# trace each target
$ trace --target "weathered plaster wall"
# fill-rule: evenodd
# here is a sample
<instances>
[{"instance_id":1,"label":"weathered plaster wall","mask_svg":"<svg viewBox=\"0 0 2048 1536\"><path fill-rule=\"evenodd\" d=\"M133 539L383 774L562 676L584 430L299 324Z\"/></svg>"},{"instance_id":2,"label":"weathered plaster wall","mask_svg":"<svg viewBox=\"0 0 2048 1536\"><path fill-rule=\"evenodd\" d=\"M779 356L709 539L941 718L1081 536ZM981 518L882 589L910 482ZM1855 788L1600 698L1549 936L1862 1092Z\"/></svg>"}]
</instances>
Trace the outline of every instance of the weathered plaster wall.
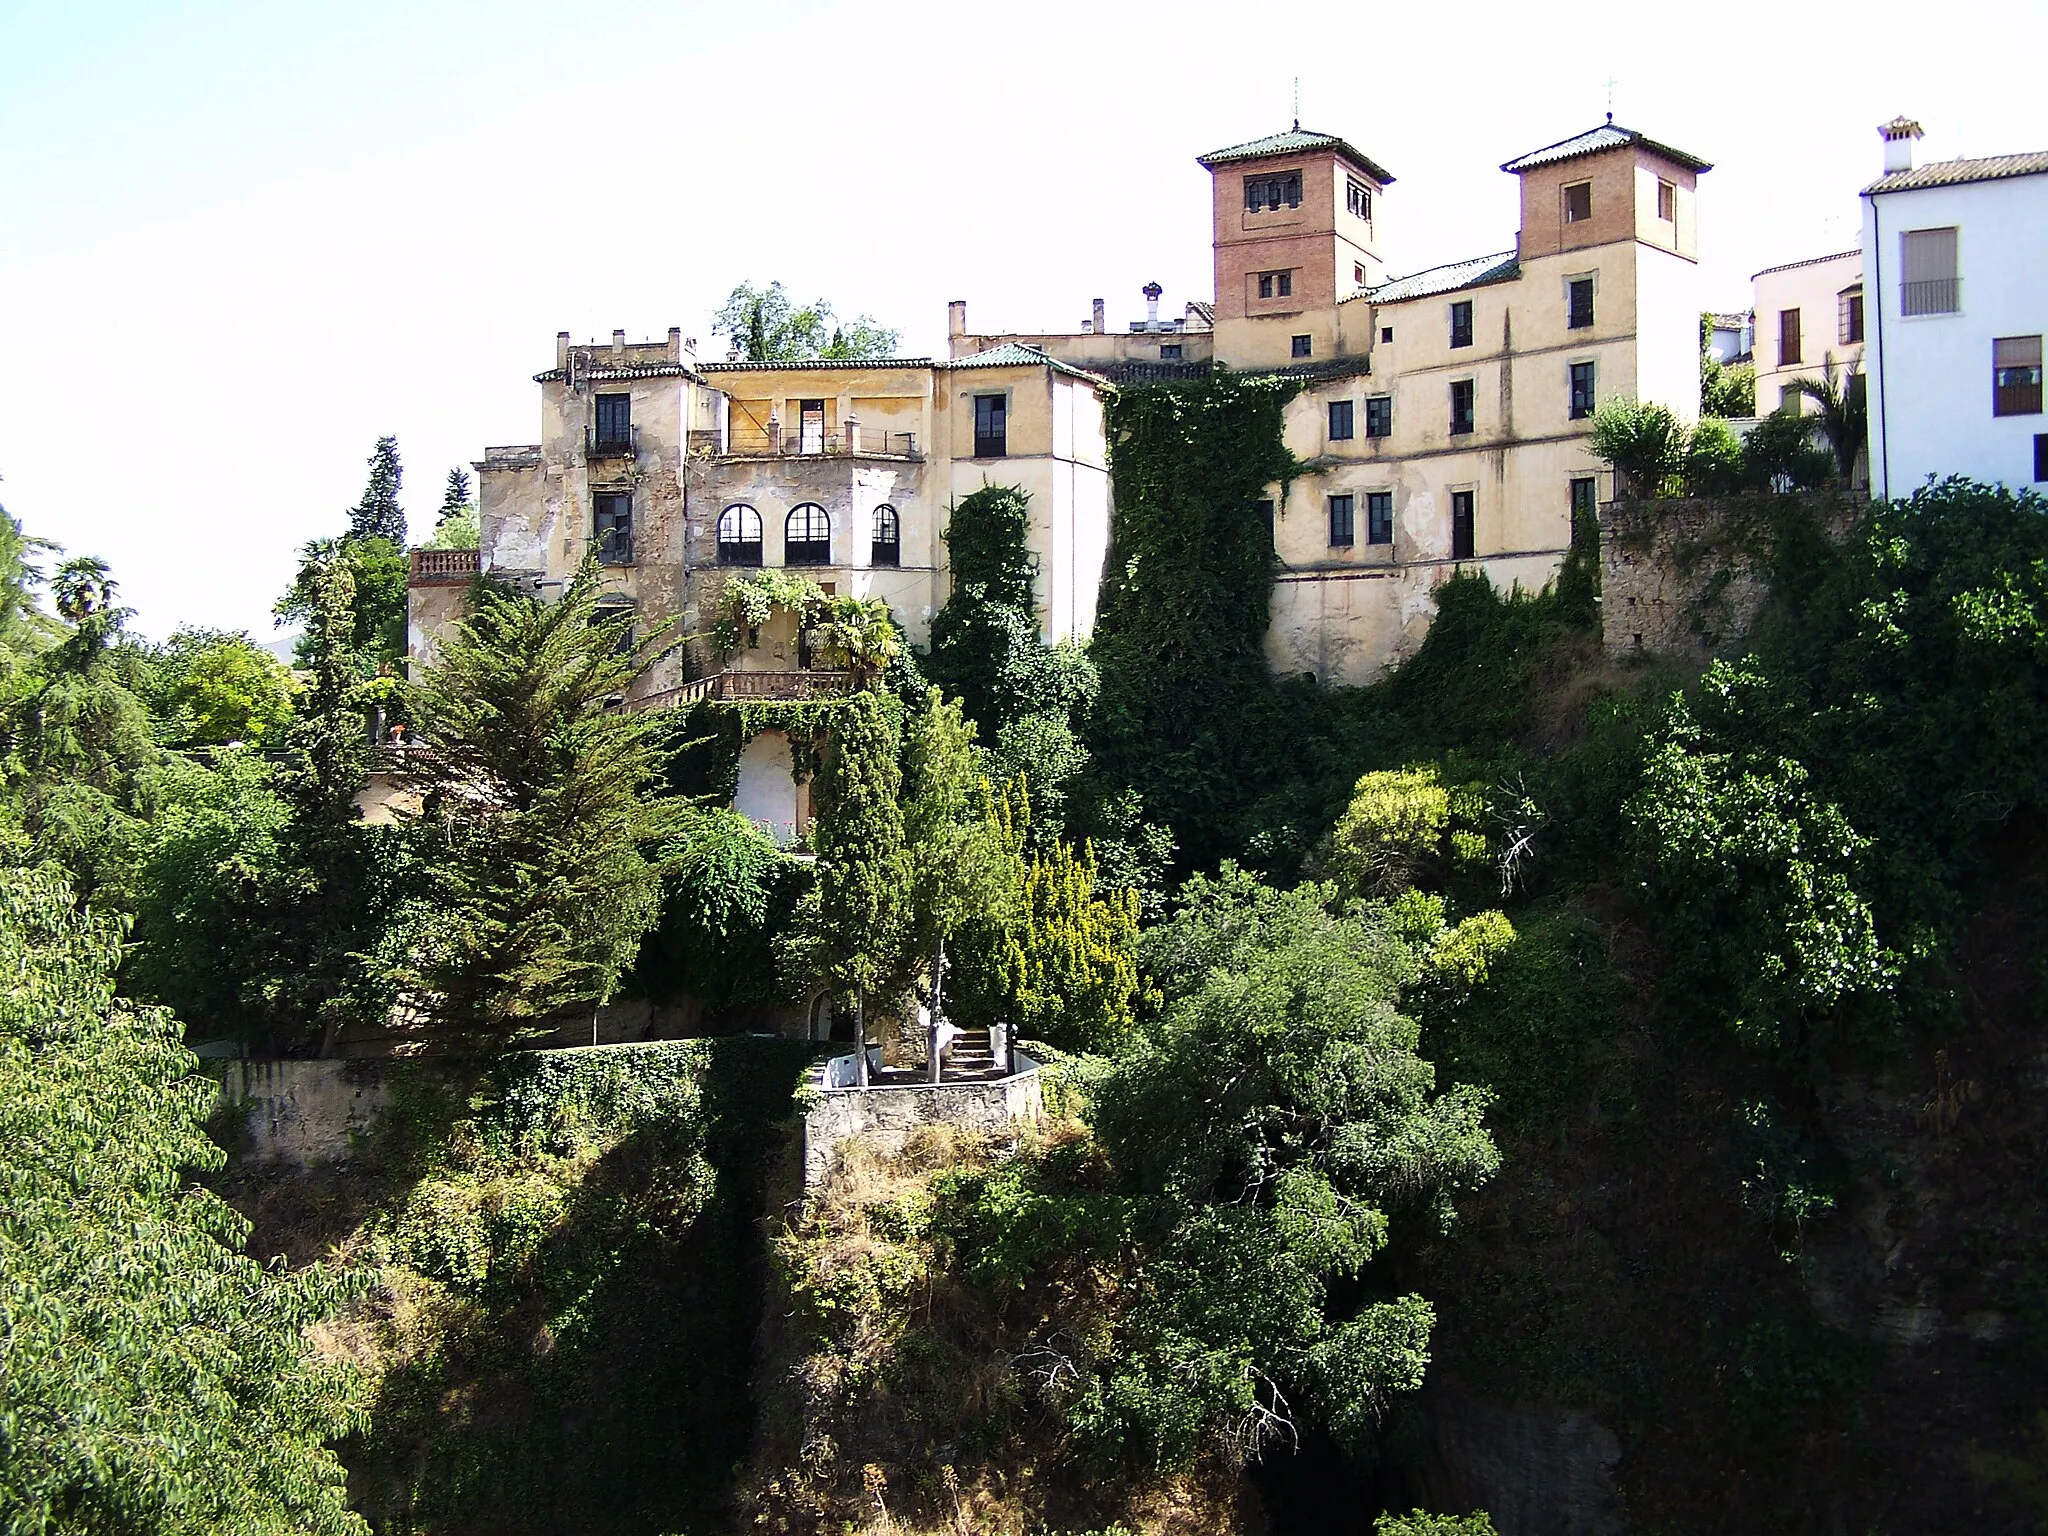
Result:
<instances>
[{"instance_id":1,"label":"weathered plaster wall","mask_svg":"<svg viewBox=\"0 0 2048 1536\"><path fill-rule=\"evenodd\" d=\"M833 1150L840 1141L855 1134L867 1137L885 1151L895 1152L922 1126L941 1123L998 1133L1017 1123L1035 1121L1043 1115L1042 1069L1020 1055L1018 1074L993 1082L905 1085L867 1088L817 1089L804 1126L805 1185L815 1185L831 1168Z\"/></svg>"},{"instance_id":2,"label":"weathered plaster wall","mask_svg":"<svg viewBox=\"0 0 2048 1536\"><path fill-rule=\"evenodd\" d=\"M220 1107L235 1112L241 1122L241 1143L228 1150L252 1161L306 1166L344 1160L354 1154L356 1140L366 1134L391 1101L390 1078L396 1063L333 1059L325 1060L231 1061L215 1065L221 1080Z\"/></svg>"}]
</instances>

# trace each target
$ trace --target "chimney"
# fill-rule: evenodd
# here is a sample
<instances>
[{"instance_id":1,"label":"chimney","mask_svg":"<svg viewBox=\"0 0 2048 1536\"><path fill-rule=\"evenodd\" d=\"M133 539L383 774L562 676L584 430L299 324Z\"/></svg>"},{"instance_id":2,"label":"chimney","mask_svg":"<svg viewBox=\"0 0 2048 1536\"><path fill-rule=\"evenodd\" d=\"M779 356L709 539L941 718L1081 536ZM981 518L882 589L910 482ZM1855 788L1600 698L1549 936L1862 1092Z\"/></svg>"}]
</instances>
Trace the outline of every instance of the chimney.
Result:
<instances>
[{"instance_id":1,"label":"chimney","mask_svg":"<svg viewBox=\"0 0 2048 1536\"><path fill-rule=\"evenodd\" d=\"M950 301L948 307L948 329L949 339L962 338L967 334L967 306L964 300Z\"/></svg>"},{"instance_id":2,"label":"chimney","mask_svg":"<svg viewBox=\"0 0 2048 1536\"><path fill-rule=\"evenodd\" d=\"M1105 302L1102 298L1095 298L1092 303L1092 332L1099 335L1106 333Z\"/></svg>"},{"instance_id":3,"label":"chimney","mask_svg":"<svg viewBox=\"0 0 2048 1536\"><path fill-rule=\"evenodd\" d=\"M680 363L682 358L682 340L680 327L671 326L668 332L667 354L669 361Z\"/></svg>"},{"instance_id":4,"label":"chimney","mask_svg":"<svg viewBox=\"0 0 2048 1536\"><path fill-rule=\"evenodd\" d=\"M1923 136L1922 128L1916 121L1900 115L1878 129L1884 142L1884 170L1887 175L1913 169L1914 142Z\"/></svg>"},{"instance_id":5,"label":"chimney","mask_svg":"<svg viewBox=\"0 0 2048 1536\"><path fill-rule=\"evenodd\" d=\"M557 334L556 343L556 368L561 369L567 369L570 343L570 332L560 330Z\"/></svg>"},{"instance_id":6,"label":"chimney","mask_svg":"<svg viewBox=\"0 0 2048 1536\"><path fill-rule=\"evenodd\" d=\"M624 329L615 329L612 334L612 350L615 356L623 358L626 346Z\"/></svg>"},{"instance_id":7,"label":"chimney","mask_svg":"<svg viewBox=\"0 0 2048 1536\"><path fill-rule=\"evenodd\" d=\"M1142 291L1147 303L1147 313L1146 330L1155 332L1160 329L1158 315L1160 299L1164 289L1154 281L1146 285Z\"/></svg>"}]
</instances>

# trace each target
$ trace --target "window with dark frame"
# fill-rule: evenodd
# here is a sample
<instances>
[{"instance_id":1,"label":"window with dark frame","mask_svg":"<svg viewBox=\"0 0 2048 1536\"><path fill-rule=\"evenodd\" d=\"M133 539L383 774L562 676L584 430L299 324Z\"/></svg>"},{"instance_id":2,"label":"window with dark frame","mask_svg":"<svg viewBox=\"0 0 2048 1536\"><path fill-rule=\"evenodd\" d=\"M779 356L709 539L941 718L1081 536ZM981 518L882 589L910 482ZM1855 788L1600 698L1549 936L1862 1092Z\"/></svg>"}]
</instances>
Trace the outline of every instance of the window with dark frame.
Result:
<instances>
[{"instance_id":1,"label":"window with dark frame","mask_svg":"<svg viewBox=\"0 0 2048 1536\"><path fill-rule=\"evenodd\" d=\"M822 566L831 564L831 532L829 516L820 504L806 502L792 508L785 521L784 566Z\"/></svg>"},{"instance_id":2,"label":"window with dark frame","mask_svg":"<svg viewBox=\"0 0 2048 1536\"><path fill-rule=\"evenodd\" d=\"M1388 545L1392 544L1393 520L1393 496L1391 492L1369 492L1366 496L1367 530L1367 541L1369 545Z\"/></svg>"},{"instance_id":3,"label":"window with dark frame","mask_svg":"<svg viewBox=\"0 0 2048 1536\"><path fill-rule=\"evenodd\" d=\"M1659 179L1657 196L1657 218L1665 222L1675 222L1675 184Z\"/></svg>"},{"instance_id":4,"label":"window with dark frame","mask_svg":"<svg viewBox=\"0 0 2048 1536\"><path fill-rule=\"evenodd\" d=\"M1257 284L1258 297L1262 299L1290 297L1292 292L1292 274L1291 270L1258 273Z\"/></svg>"},{"instance_id":5,"label":"window with dark frame","mask_svg":"<svg viewBox=\"0 0 2048 1536\"><path fill-rule=\"evenodd\" d=\"M1394 340L1394 327L1386 326L1380 328L1380 341L1384 344L1391 344Z\"/></svg>"},{"instance_id":6,"label":"window with dark frame","mask_svg":"<svg viewBox=\"0 0 2048 1536\"><path fill-rule=\"evenodd\" d=\"M2033 477L2034 482L2048 482L2048 434L2036 434L2033 439L2034 454Z\"/></svg>"},{"instance_id":7,"label":"window with dark frame","mask_svg":"<svg viewBox=\"0 0 2048 1536\"><path fill-rule=\"evenodd\" d=\"M1577 420L1590 418L1595 412L1595 362L1573 362L1569 366L1569 419Z\"/></svg>"},{"instance_id":8,"label":"window with dark frame","mask_svg":"<svg viewBox=\"0 0 2048 1536\"><path fill-rule=\"evenodd\" d=\"M1269 547L1275 542L1275 502L1269 498L1261 498L1255 502L1255 510L1267 533Z\"/></svg>"},{"instance_id":9,"label":"window with dark frame","mask_svg":"<svg viewBox=\"0 0 2048 1536\"><path fill-rule=\"evenodd\" d=\"M633 563L631 497L629 493L601 492L594 496L593 534L600 563L606 565L629 565Z\"/></svg>"},{"instance_id":10,"label":"window with dark frame","mask_svg":"<svg viewBox=\"0 0 2048 1536\"><path fill-rule=\"evenodd\" d=\"M1596 513L1597 493L1597 483L1594 476L1572 478L1569 483L1569 503L1572 516L1575 521L1583 515L1592 515Z\"/></svg>"},{"instance_id":11,"label":"window with dark frame","mask_svg":"<svg viewBox=\"0 0 2048 1536\"><path fill-rule=\"evenodd\" d=\"M1473 346L1473 305L1471 301L1455 301L1450 306L1450 347L1456 348Z\"/></svg>"},{"instance_id":12,"label":"window with dark frame","mask_svg":"<svg viewBox=\"0 0 2048 1536\"><path fill-rule=\"evenodd\" d=\"M1331 547L1348 547L1354 544L1354 497L1350 494L1333 494L1328 497L1329 525L1329 543Z\"/></svg>"},{"instance_id":13,"label":"window with dark frame","mask_svg":"<svg viewBox=\"0 0 2048 1536\"><path fill-rule=\"evenodd\" d=\"M1333 440L1351 440L1354 435L1354 404L1351 400L1328 401L1328 439Z\"/></svg>"},{"instance_id":14,"label":"window with dark frame","mask_svg":"<svg viewBox=\"0 0 2048 1536\"><path fill-rule=\"evenodd\" d=\"M595 398L595 423L594 436L596 448L602 451L626 448L631 446L630 394L622 393L599 394Z\"/></svg>"},{"instance_id":15,"label":"window with dark frame","mask_svg":"<svg viewBox=\"0 0 2048 1536\"><path fill-rule=\"evenodd\" d=\"M1183 345L1179 343L1167 343L1160 346L1159 355L1162 360L1180 360L1183 356Z\"/></svg>"},{"instance_id":16,"label":"window with dark frame","mask_svg":"<svg viewBox=\"0 0 2048 1536\"><path fill-rule=\"evenodd\" d=\"M1449 386L1450 402L1450 431L1452 435L1466 435L1475 431L1475 382L1471 380L1453 381Z\"/></svg>"},{"instance_id":17,"label":"window with dark frame","mask_svg":"<svg viewBox=\"0 0 2048 1536\"><path fill-rule=\"evenodd\" d=\"M2040 335L1994 338L1994 416L2039 415L2043 409L2043 340Z\"/></svg>"},{"instance_id":18,"label":"window with dark frame","mask_svg":"<svg viewBox=\"0 0 2048 1536\"><path fill-rule=\"evenodd\" d=\"M1951 226L1902 232L1901 316L1953 313L1960 312L1960 281L1958 273L1958 227Z\"/></svg>"},{"instance_id":19,"label":"window with dark frame","mask_svg":"<svg viewBox=\"0 0 2048 1536\"><path fill-rule=\"evenodd\" d=\"M636 610L632 602L604 602L597 607L593 615L594 623L601 628L612 628L616 631L613 649L615 655L627 655L631 653L637 639Z\"/></svg>"},{"instance_id":20,"label":"window with dark frame","mask_svg":"<svg viewBox=\"0 0 2048 1536\"><path fill-rule=\"evenodd\" d=\"M974 458L1006 457L1007 399L1003 394L974 396Z\"/></svg>"},{"instance_id":21,"label":"window with dark frame","mask_svg":"<svg viewBox=\"0 0 2048 1536\"><path fill-rule=\"evenodd\" d=\"M1595 281L1591 276L1571 279L1568 285L1568 328L1581 329L1593 327L1595 320Z\"/></svg>"},{"instance_id":22,"label":"window with dark frame","mask_svg":"<svg viewBox=\"0 0 2048 1536\"><path fill-rule=\"evenodd\" d=\"M1563 186L1564 221L1568 224L1590 220L1592 213L1592 184L1588 181Z\"/></svg>"},{"instance_id":23,"label":"window with dark frame","mask_svg":"<svg viewBox=\"0 0 2048 1536\"><path fill-rule=\"evenodd\" d=\"M1783 366L1802 363L1801 310L1795 307L1779 311L1778 366Z\"/></svg>"},{"instance_id":24,"label":"window with dark frame","mask_svg":"<svg viewBox=\"0 0 2048 1536\"><path fill-rule=\"evenodd\" d=\"M717 558L720 565L759 567L763 564L763 525L757 510L747 504L732 504L721 513L717 526Z\"/></svg>"},{"instance_id":25,"label":"window with dark frame","mask_svg":"<svg viewBox=\"0 0 2048 1536\"><path fill-rule=\"evenodd\" d=\"M1277 209L1283 206L1298 207L1302 201L1302 174L1298 171L1272 175L1250 176L1245 179L1245 209L1254 213L1267 209Z\"/></svg>"},{"instance_id":26,"label":"window with dark frame","mask_svg":"<svg viewBox=\"0 0 2048 1536\"><path fill-rule=\"evenodd\" d=\"M1365 434L1368 439L1386 438L1391 436L1392 412L1392 399L1390 395L1369 396L1365 401L1366 409Z\"/></svg>"},{"instance_id":27,"label":"window with dark frame","mask_svg":"<svg viewBox=\"0 0 2048 1536\"><path fill-rule=\"evenodd\" d=\"M1369 222L1372 218L1371 205L1371 188L1356 177L1347 177L1347 209L1351 214Z\"/></svg>"},{"instance_id":28,"label":"window with dark frame","mask_svg":"<svg viewBox=\"0 0 2048 1536\"><path fill-rule=\"evenodd\" d=\"M1467 490L1451 492L1452 559L1473 559L1475 548L1475 492Z\"/></svg>"},{"instance_id":29,"label":"window with dark frame","mask_svg":"<svg viewBox=\"0 0 2048 1536\"><path fill-rule=\"evenodd\" d=\"M1292 336L1291 347L1291 356L1298 359L1311 357L1312 353L1312 337L1306 333Z\"/></svg>"},{"instance_id":30,"label":"window with dark frame","mask_svg":"<svg viewBox=\"0 0 2048 1536\"><path fill-rule=\"evenodd\" d=\"M1861 343L1864 339L1864 297L1861 285L1856 285L1841 291L1838 297L1838 334L1840 342L1845 344Z\"/></svg>"},{"instance_id":31,"label":"window with dark frame","mask_svg":"<svg viewBox=\"0 0 2048 1536\"><path fill-rule=\"evenodd\" d=\"M900 565L901 544L899 516L895 508L887 503L876 506L872 519L870 566L895 567Z\"/></svg>"},{"instance_id":32,"label":"window with dark frame","mask_svg":"<svg viewBox=\"0 0 2048 1536\"><path fill-rule=\"evenodd\" d=\"M1363 263L1354 263L1354 284L1361 287L1366 286L1366 271Z\"/></svg>"}]
</instances>

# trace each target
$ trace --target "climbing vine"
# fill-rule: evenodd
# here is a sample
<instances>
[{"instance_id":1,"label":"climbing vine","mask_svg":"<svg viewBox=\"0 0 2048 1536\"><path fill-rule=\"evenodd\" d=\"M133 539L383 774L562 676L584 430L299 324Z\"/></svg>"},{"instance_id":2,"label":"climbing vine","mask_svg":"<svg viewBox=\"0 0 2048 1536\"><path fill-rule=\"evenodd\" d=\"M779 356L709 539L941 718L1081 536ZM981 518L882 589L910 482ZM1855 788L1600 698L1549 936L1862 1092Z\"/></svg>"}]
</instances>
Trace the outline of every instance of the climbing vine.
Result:
<instances>
[{"instance_id":1,"label":"climbing vine","mask_svg":"<svg viewBox=\"0 0 2048 1536\"><path fill-rule=\"evenodd\" d=\"M782 732L790 743L793 777L798 783L813 778L819 770L823 746L848 702L844 698L785 701L770 700L700 701L689 712L678 731L685 791L729 803L736 791L739 761L749 740L766 731Z\"/></svg>"}]
</instances>

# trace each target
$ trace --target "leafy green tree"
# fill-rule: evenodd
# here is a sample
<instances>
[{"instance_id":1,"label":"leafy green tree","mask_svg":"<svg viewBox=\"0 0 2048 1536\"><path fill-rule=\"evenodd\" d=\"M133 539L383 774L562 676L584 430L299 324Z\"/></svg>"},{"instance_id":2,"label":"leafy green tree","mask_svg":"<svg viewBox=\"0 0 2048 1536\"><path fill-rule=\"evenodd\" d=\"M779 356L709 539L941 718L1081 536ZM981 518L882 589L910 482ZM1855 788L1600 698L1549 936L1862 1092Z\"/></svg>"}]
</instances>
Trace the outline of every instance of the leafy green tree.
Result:
<instances>
[{"instance_id":1,"label":"leafy green tree","mask_svg":"<svg viewBox=\"0 0 2048 1536\"><path fill-rule=\"evenodd\" d=\"M471 480L467 471L459 467L450 470L445 484L443 498L436 517L436 528L446 525L451 519L475 512Z\"/></svg>"},{"instance_id":2,"label":"leafy green tree","mask_svg":"<svg viewBox=\"0 0 2048 1536\"><path fill-rule=\"evenodd\" d=\"M810 877L804 864L786 854L748 818L733 810L702 808L692 810L681 834L660 856L665 873L660 919L643 943L626 989L666 1004L686 993L700 1000L713 1020L769 1005L777 1000L775 938L788 928Z\"/></svg>"},{"instance_id":3,"label":"leafy green tree","mask_svg":"<svg viewBox=\"0 0 2048 1536\"><path fill-rule=\"evenodd\" d=\"M1760 419L1743 441L1743 465L1745 481L1754 490L1810 489L1825 483L1834 471L1834 458L1815 441L1817 419L1796 410L1775 412Z\"/></svg>"},{"instance_id":4,"label":"leafy green tree","mask_svg":"<svg viewBox=\"0 0 2048 1536\"><path fill-rule=\"evenodd\" d=\"M1687 495L1721 495L1740 490L1745 482L1745 461L1742 441L1726 421L1710 417L1699 420L1689 435L1682 474Z\"/></svg>"},{"instance_id":5,"label":"leafy green tree","mask_svg":"<svg viewBox=\"0 0 2048 1536\"><path fill-rule=\"evenodd\" d=\"M1375 1524L1374 1536L1496 1536L1496 1529L1487 1513L1482 1511L1463 1516L1432 1514L1418 1509L1405 1516L1390 1513L1381 1515Z\"/></svg>"},{"instance_id":6,"label":"leafy green tree","mask_svg":"<svg viewBox=\"0 0 2048 1536\"><path fill-rule=\"evenodd\" d=\"M1711 351L1713 316L1710 311L1701 314L1701 380L1700 411L1701 417L1728 418L1749 418L1755 415L1755 369L1752 363L1724 364Z\"/></svg>"},{"instance_id":7,"label":"leafy green tree","mask_svg":"<svg viewBox=\"0 0 2048 1536\"><path fill-rule=\"evenodd\" d=\"M351 620L347 640L371 672L397 669L407 655L407 590L410 570L404 548L380 536L310 541L301 551L301 564L293 582L273 609L279 622L308 623L314 610L324 571L338 563L349 568L351 588ZM294 658L302 668L311 665L307 644L302 637Z\"/></svg>"},{"instance_id":8,"label":"leafy green tree","mask_svg":"<svg viewBox=\"0 0 2048 1536\"><path fill-rule=\"evenodd\" d=\"M297 685L286 667L246 635L186 627L143 654L141 693L156 719L159 736L173 746L277 745L290 724Z\"/></svg>"},{"instance_id":9,"label":"leafy green tree","mask_svg":"<svg viewBox=\"0 0 2048 1536\"><path fill-rule=\"evenodd\" d=\"M925 956L974 921L1000 920L1014 904L1017 888L998 832L985 817L984 768L973 723L964 718L959 701L948 701L933 687L906 721L901 811L911 874L913 924L917 953Z\"/></svg>"},{"instance_id":10,"label":"leafy green tree","mask_svg":"<svg viewBox=\"0 0 2048 1536\"><path fill-rule=\"evenodd\" d=\"M378 438L368 461L369 471L364 491L358 503L350 510L347 537L359 541L381 538L400 551L406 547L407 535L405 515L399 503L402 469L395 437L387 435Z\"/></svg>"},{"instance_id":11,"label":"leafy green tree","mask_svg":"<svg viewBox=\"0 0 2048 1536\"><path fill-rule=\"evenodd\" d=\"M729 337L736 360L787 362L821 358L850 360L891 357L899 345L900 335L865 316L835 326L831 304L822 299L797 307L779 281L760 287L744 282L735 287L714 317L713 334Z\"/></svg>"},{"instance_id":12,"label":"leafy green tree","mask_svg":"<svg viewBox=\"0 0 2048 1536\"><path fill-rule=\"evenodd\" d=\"M62 877L49 870L0 872L0 1180L6 1211L0 1234L0 1527L10 1532L315 1533L366 1536L368 1525L347 1507L345 1472L327 1444L365 1424L345 1369L315 1358L306 1331L362 1291L359 1281L315 1266L286 1276L243 1255L250 1224L189 1175L217 1170L225 1159L202 1129L216 1091L179 1043L180 1024L165 1011L117 1004L113 984L122 938L114 919L79 914Z\"/></svg>"},{"instance_id":13,"label":"leafy green tree","mask_svg":"<svg viewBox=\"0 0 2048 1536\"><path fill-rule=\"evenodd\" d=\"M622 648L616 624L602 614L605 575L589 561L556 601L482 585L415 688L421 746L405 762L405 780L423 796L421 855L433 868L433 889L405 912L385 971L406 1002L439 1029L474 1043L501 1046L550 1029L562 1013L608 1000L660 912L661 850L683 828L684 803L660 790L664 765L656 717L615 707L632 682L674 639L666 624Z\"/></svg>"},{"instance_id":14,"label":"leafy green tree","mask_svg":"<svg viewBox=\"0 0 2048 1536\"><path fill-rule=\"evenodd\" d=\"M1685 468L1688 430L1665 405L1617 397L1603 403L1594 414L1589 450L1614 470L1622 494L1641 497L1664 495Z\"/></svg>"}]
</instances>

